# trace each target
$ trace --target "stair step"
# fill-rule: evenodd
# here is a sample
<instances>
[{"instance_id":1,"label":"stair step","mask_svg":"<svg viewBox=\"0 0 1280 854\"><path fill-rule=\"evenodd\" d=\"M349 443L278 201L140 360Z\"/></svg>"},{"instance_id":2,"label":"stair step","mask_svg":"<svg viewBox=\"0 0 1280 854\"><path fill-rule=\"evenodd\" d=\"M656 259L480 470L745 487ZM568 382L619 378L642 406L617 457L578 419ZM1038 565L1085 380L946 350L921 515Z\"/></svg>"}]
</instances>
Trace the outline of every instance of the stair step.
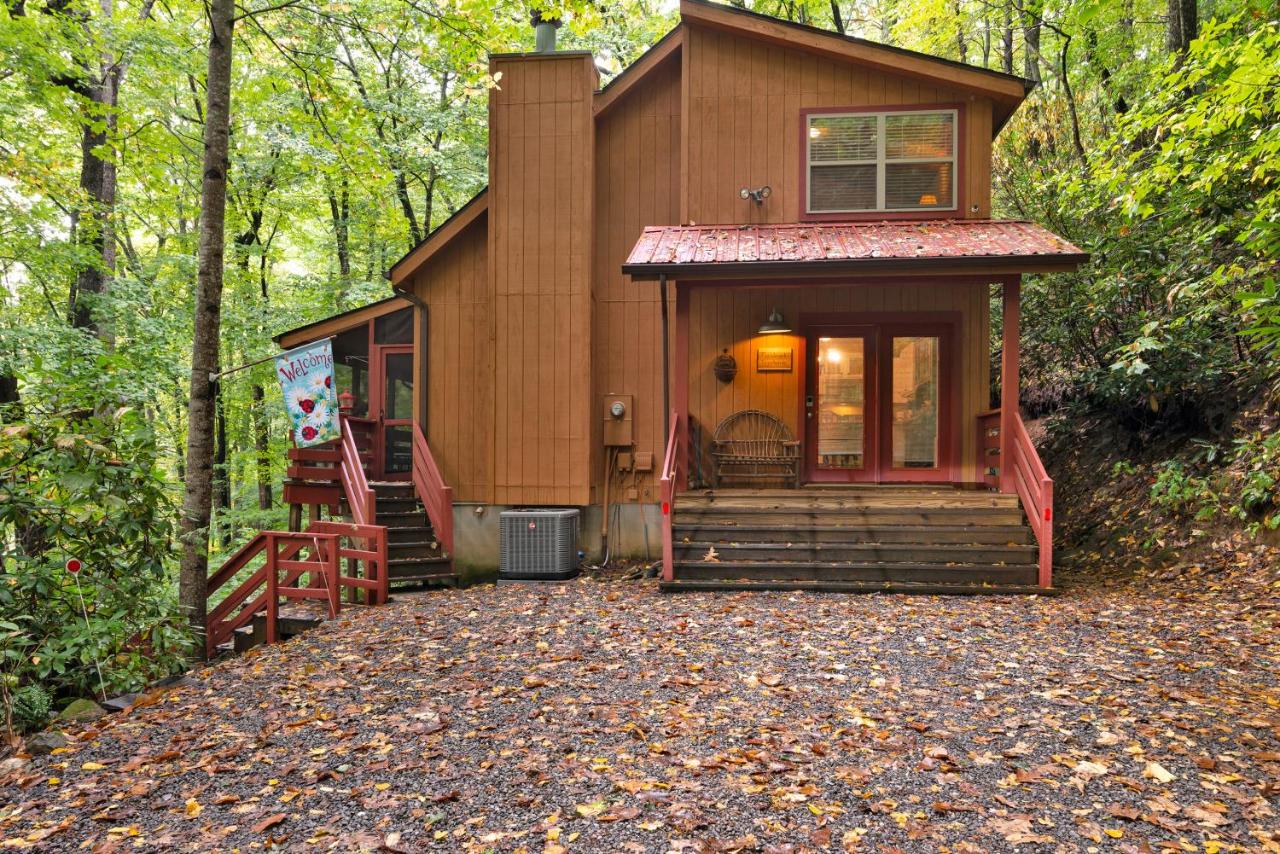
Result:
<instances>
[{"instance_id":1,"label":"stair step","mask_svg":"<svg viewBox=\"0 0 1280 854\"><path fill-rule=\"evenodd\" d=\"M720 562L756 561L879 562L959 563L964 564L1032 564L1038 553L1037 547L1028 545L987 545L953 544L932 545L913 543L817 543L793 542L789 543L685 542L676 541L674 545L676 559L700 563L713 548L719 556ZM799 538L807 533L802 529L795 532Z\"/></svg>"},{"instance_id":2,"label":"stair step","mask_svg":"<svg viewBox=\"0 0 1280 854\"><path fill-rule=\"evenodd\" d=\"M411 481L374 481L369 484L380 501L385 498L407 498L416 496L415 487Z\"/></svg>"},{"instance_id":3,"label":"stair step","mask_svg":"<svg viewBox=\"0 0 1280 854\"><path fill-rule=\"evenodd\" d=\"M1020 508L1017 495L983 491L931 488L886 487L878 489L847 488L840 489L767 490L683 493L676 497L676 506L736 508L805 509L893 509L914 508L941 509Z\"/></svg>"},{"instance_id":4,"label":"stair step","mask_svg":"<svg viewBox=\"0 0 1280 854\"><path fill-rule=\"evenodd\" d=\"M1020 507L922 507L918 506L890 507L789 507L697 505L683 504L678 497L675 505L673 522L677 525L701 524L709 521L722 524L757 525L784 525L794 528L814 525L829 526L887 526L910 525L914 526L937 525L962 526L1017 526L1025 523Z\"/></svg>"},{"instance_id":5,"label":"stair step","mask_svg":"<svg viewBox=\"0 0 1280 854\"><path fill-rule=\"evenodd\" d=\"M429 557L394 558L388 560L388 579L393 582L428 575L440 575L440 566L447 566L451 565L451 559L447 556L440 555Z\"/></svg>"},{"instance_id":6,"label":"stair step","mask_svg":"<svg viewBox=\"0 0 1280 854\"><path fill-rule=\"evenodd\" d=\"M676 579L660 582L660 589L666 592L806 591L840 593L891 593L925 595L1055 595L1058 591L1053 588L1043 588L1027 584L1004 584L938 583L903 581L871 582L855 581L783 580L702 580Z\"/></svg>"},{"instance_id":7,"label":"stair step","mask_svg":"<svg viewBox=\"0 0 1280 854\"><path fill-rule=\"evenodd\" d=\"M429 522L426 512L421 510L414 512L382 512L380 507L376 513L377 523L391 528L418 528L429 526Z\"/></svg>"},{"instance_id":8,"label":"stair step","mask_svg":"<svg viewBox=\"0 0 1280 854\"><path fill-rule=\"evenodd\" d=\"M388 544L388 554L389 560L418 557L425 558L440 557L440 545L434 538L426 540L398 542Z\"/></svg>"},{"instance_id":9,"label":"stair step","mask_svg":"<svg viewBox=\"0 0 1280 854\"><path fill-rule=\"evenodd\" d=\"M395 512L425 512L421 504L416 497L388 497L378 496L377 501L377 510L379 514Z\"/></svg>"},{"instance_id":10,"label":"stair step","mask_svg":"<svg viewBox=\"0 0 1280 854\"><path fill-rule=\"evenodd\" d=\"M900 562L799 561L753 561L693 562L676 560L673 574L679 580L821 581L842 582L918 582L939 583L1034 584L1038 578L1036 565L961 564Z\"/></svg>"},{"instance_id":11,"label":"stair step","mask_svg":"<svg viewBox=\"0 0 1280 854\"><path fill-rule=\"evenodd\" d=\"M442 586L458 586L458 577L456 573L450 572L446 573L430 573L389 578L390 582L396 584L438 584Z\"/></svg>"},{"instance_id":12,"label":"stair step","mask_svg":"<svg viewBox=\"0 0 1280 854\"><path fill-rule=\"evenodd\" d=\"M413 526L391 527L387 528L389 546L405 543L430 542L437 539L431 524Z\"/></svg>"},{"instance_id":13,"label":"stair step","mask_svg":"<svg viewBox=\"0 0 1280 854\"><path fill-rule=\"evenodd\" d=\"M823 543L906 543L926 545L951 543L962 544L1027 544L1032 542L1032 533L1026 525L868 525L864 524L799 526L795 525L720 522L713 518L706 518L692 523L677 523L672 527L676 543L686 540L718 542L777 542L781 541Z\"/></svg>"}]
</instances>

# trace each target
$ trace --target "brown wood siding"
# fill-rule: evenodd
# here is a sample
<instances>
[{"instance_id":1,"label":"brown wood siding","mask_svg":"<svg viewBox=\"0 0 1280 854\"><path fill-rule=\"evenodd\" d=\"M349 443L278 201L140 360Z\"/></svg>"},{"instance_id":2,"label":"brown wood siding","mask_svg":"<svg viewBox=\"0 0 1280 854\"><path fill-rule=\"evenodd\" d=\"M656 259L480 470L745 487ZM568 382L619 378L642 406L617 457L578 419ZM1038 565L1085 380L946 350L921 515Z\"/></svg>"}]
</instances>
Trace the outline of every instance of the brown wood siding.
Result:
<instances>
[{"instance_id":1,"label":"brown wood siding","mask_svg":"<svg viewBox=\"0 0 1280 854\"><path fill-rule=\"evenodd\" d=\"M619 268L646 225L679 223L680 60L673 56L608 112L597 124L594 282L596 299L594 366L596 401L593 423L593 479L598 489L603 475L603 451L601 445L602 395L614 393L634 395L633 426L637 452L653 455L655 468L660 466L665 444L659 287L656 282L632 282ZM636 501L656 502L655 473L636 475ZM670 306L674 331L674 299ZM612 500L629 500L625 493Z\"/></svg>"},{"instance_id":2,"label":"brown wood siding","mask_svg":"<svg viewBox=\"0 0 1280 854\"><path fill-rule=\"evenodd\" d=\"M490 180L489 251L495 325L494 502L505 504L586 504L590 500L593 400L591 381L592 306L590 280L594 158L592 99L597 81L591 57L579 53L550 56L493 57L490 71L501 74L500 88L491 92L489 148Z\"/></svg>"},{"instance_id":3,"label":"brown wood siding","mask_svg":"<svg viewBox=\"0 0 1280 854\"><path fill-rule=\"evenodd\" d=\"M963 128L960 166L961 216L976 218L990 217L991 100L907 77L900 77L705 27L688 26L684 54L688 76L687 114L698 119L689 123L685 146L687 165L685 219L693 223L794 222L803 216L800 178L804 155L801 145L801 110L807 108L889 106L920 104L961 104ZM773 195L761 205L739 198L739 189L770 185Z\"/></svg>"},{"instance_id":4,"label":"brown wood siding","mask_svg":"<svg viewBox=\"0 0 1280 854\"><path fill-rule=\"evenodd\" d=\"M414 412L426 411L426 437L446 481L454 490L455 500L485 502L493 501L494 330L487 262L487 237L483 218L458 235L413 277L414 292L427 306L427 324L415 323L415 352L419 357L419 377L421 373L421 357L425 352L427 380L425 390L420 382L414 389ZM421 333L425 325L427 340L424 348Z\"/></svg>"},{"instance_id":5,"label":"brown wood siding","mask_svg":"<svg viewBox=\"0 0 1280 854\"><path fill-rule=\"evenodd\" d=\"M776 306L790 323L797 324L802 314L933 312L958 312L961 318L956 331L960 384L955 394L959 424L960 477L965 482L979 481L976 464L977 414L989 408L990 362L988 286L931 281L837 286L796 286L773 288L694 287L690 297L689 411L703 429L705 443L720 420L734 412L752 407L776 414L803 440L799 414L804 388L804 366L800 360L803 343L802 331L794 326L796 334L760 336L755 331ZM756 372L756 352L760 347L792 347L796 358L792 372ZM733 356L739 371L731 383L721 383L712 373L714 359L726 349Z\"/></svg>"}]
</instances>

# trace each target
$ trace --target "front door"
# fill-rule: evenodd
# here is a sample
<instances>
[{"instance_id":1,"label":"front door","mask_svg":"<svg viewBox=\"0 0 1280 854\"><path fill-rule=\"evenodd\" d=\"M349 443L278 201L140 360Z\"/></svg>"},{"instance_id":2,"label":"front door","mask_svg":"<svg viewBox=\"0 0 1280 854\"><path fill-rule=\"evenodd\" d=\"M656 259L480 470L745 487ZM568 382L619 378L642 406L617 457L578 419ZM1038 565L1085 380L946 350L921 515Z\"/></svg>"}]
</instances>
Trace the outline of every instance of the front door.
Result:
<instances>
[{"instance_id":1,"label":"front door","mask_svg":"<svg viewBox=\"0 0 1280 854\"><path fill-rule=\"evenodd\" d=\"M376 462L375 468L386 480L408 480L412 471L413 394L413 345L373 345L381 372L381 377L371 392L371 415L378 419L374 447Z\"/></svg>"},{"instance_id":2,"label":"front door","mask_svg":"<svg viewBox=\"0 0 1280 854\"><path fill-rule=\"evenodd\" d=\"M805 444L806 479L812 482L891 482L944 481L951 480L949 439L951 411L951 327L946 324L879 323L811 326L807 331L806 351Z\"/></svg>"}]
</instances>

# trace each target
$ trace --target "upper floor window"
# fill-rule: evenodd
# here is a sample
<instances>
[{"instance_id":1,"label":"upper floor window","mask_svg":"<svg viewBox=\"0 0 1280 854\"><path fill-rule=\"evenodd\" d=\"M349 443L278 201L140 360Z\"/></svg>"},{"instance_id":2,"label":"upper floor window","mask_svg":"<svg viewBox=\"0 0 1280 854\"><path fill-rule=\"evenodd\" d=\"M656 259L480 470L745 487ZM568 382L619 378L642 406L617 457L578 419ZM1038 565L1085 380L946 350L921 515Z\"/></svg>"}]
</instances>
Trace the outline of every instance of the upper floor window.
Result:
<instances>
[{"instance_id":1,"label":"upper floor window","mask_svg":"<svg viewBox=\"0 0 1280 854\"><path fill-rule=\"evenodd\" d=\"M953 210L957 207L956 188L957 110L937 110L829 113L807 114L807 188L806 209L809 214L892 212Z\"/></svg>"}]
</instances>

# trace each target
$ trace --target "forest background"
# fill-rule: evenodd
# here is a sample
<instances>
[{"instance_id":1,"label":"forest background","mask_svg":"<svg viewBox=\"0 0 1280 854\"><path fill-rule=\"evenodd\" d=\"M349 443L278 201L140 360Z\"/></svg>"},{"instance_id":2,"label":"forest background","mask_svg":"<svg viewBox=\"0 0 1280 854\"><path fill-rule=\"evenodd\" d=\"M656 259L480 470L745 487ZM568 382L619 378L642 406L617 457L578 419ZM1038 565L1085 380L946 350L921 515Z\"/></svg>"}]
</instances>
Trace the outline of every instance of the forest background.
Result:
<instances>
[{"instance_id":1,"label":"forest background","mask_svg":"<svg viewBox=\"0 0 1280 854\"><path fill-rule=\"evenodd\" d=\"M389 295L383 271L485 184L487 53L531 49L530 8L494 0L227 0L0 0L0 700L11 728L36 726L66 698L131 690L179 667L191 643L176 599L201 237L222 249L221 325L211 345L224 368L270 356L275 333ZM1122 525L1103 524L1113 544L1147 555L1192 544L1226 527L1247 538L1265 538L1280 525L1280 433L1277 429L1280 319L1280 12L1260 0L758 0L737 3L755 11L1021 75L1040 84L997 141L994 196L997 216L1034 219L1093 253L1079 273L1033 277L1024 290L1023 358L1027 415L1046 418L1044 438L1070 540L1072 504L1099 512L1096 499L1127 483L1140 499ZM278 491L289 435L269 364L228 377L211 405L212 517L207 532L213 559L257 530L284 524ZM618 0L565 6L560 46L592 50L607 81L658 39L676 20L672 2ZM234 27L223 235L200 212L210 105L210 27L222 8ZM1097 547L1098 526L1077 512L1077 546L1088 526ZM78 580L62 570L71 555L87 566Z\"/></svg>"}]
</instances>

